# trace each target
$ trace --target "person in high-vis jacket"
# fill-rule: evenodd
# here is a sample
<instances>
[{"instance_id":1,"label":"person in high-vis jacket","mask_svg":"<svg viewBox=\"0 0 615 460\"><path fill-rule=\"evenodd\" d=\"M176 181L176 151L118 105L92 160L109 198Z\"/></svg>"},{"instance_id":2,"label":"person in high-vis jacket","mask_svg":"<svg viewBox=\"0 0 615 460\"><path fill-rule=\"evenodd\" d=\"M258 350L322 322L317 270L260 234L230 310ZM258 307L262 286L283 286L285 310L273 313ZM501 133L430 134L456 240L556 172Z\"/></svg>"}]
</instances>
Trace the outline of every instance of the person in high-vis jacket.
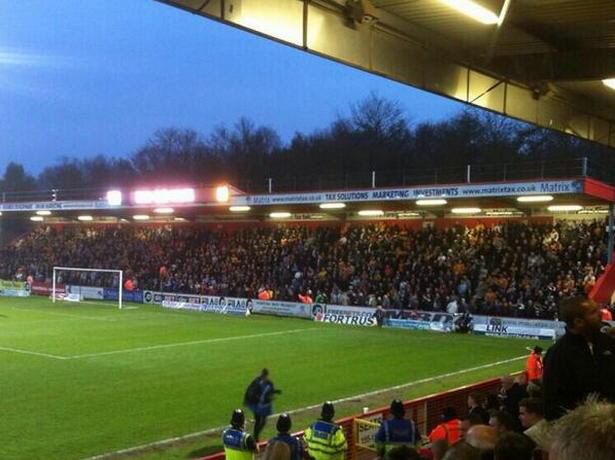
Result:
<instances>
[{"instance_id":1,"label":"person in high-vis jacket","mask_svg":"<svg viewBox=\"0 0 615 460\"><path fill-rule=\"evenodd\" d=\"M227 460L254 460L257 445L252 435L244 430L245 426L245 415L241 409L236 409L232 415L229 427L222 432L222 440L224 447L225 455Z\"/></svg>"},{"instance_id":2,"label":"person in high-vis jacket","mask_svg":"<svg viewBox=\"0 0 615 460\"><path fill-rule=\"evenodd\" d=\"M375 437L377 452L382 459L388 451L398 446L406 446L415 449L420 442L421 438L419 431L415 423L411 420L404 418L405 414L405 410L403 404L400 400L395 400L391 402L390 413L393 418L383 421Z\"/></svg>"},{"instance_id":3,"label":"person in high-vis jacket","mask_svg":"<svg viewBox=\"0 0 615 460\"><path fill-rule=\"evenodd\" d=\"M325 402L322 407L320 419L308 427L305 431L303 439L307 446L307 450L310 457L316 460L342 460L348 447L344 433L340 426L334 423L333 420L335 413L334 405L330 402Z\"/></svg>"}]
</instances>

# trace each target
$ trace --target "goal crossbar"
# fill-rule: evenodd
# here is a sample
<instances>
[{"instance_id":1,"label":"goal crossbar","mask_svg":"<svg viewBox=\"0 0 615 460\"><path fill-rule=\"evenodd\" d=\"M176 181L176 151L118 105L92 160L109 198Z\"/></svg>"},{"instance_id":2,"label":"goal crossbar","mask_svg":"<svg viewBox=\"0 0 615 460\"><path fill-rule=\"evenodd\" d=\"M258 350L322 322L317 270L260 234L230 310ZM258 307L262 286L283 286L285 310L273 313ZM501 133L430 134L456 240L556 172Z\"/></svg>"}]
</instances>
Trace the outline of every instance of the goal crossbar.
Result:
<instances>
[{"instance_id":1,"label":"goal crossbar","mask_svg":"<svg viewBox=\"0 0 615 460\"><path fill-rule=\"evenodd\" d=\"M89 272L118 273L119 277L118 300L119 308L122 309L123 283L123 270L113 269L99 269L89 268L71 267L53 266L52 289L52 302L55 303L56 301L56 275L57 271L66 271Z\"/></svg>"}]
</instances>

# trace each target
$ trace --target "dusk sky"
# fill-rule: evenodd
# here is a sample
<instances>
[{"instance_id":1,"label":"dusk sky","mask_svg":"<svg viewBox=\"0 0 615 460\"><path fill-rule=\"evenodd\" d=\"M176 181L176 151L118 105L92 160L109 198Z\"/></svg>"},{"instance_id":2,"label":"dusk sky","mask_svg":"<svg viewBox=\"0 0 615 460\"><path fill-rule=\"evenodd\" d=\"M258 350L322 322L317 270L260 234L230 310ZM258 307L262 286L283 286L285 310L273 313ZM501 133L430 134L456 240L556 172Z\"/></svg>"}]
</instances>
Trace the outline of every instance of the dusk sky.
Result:
<instances>
[{"instance_id":1,"label":"dusk sky","mask_svg":"<svg viewBox=\"0 0 615 460\"><path fill-rule=\"evenodd\" d=\"M287 142L296 131L307 133L328 126L338 113L348 113L349 105L362 99L372 91L385 98L399 101L411 121L436 120L449 116L462 108L461 104L288 47L151 0L0 0L0 175L10 160L21 163L35 175L62 156L83 158L99 154L120 157L129 156L158 129L168 127L191 128L205 135L220 124L231 126L243 115L258 125L269 125Z\"/></svg>"}]
</instances>

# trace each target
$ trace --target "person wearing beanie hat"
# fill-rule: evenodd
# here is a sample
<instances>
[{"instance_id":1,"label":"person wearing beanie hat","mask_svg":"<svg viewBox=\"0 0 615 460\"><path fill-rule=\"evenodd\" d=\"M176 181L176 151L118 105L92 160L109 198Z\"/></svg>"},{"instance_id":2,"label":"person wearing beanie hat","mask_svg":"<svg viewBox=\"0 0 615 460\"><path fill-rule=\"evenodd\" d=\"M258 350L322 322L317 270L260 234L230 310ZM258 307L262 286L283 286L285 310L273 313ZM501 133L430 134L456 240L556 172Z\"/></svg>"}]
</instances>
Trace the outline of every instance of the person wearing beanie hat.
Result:
<instances>
[{"instance_id":1,"label":"person wearing beanie hat","mask_svg":"<svg viewBox=\"0 0 615 460\"><path fill-rule=\"evenodd\" d=\"M348 447L344 433L340 426L333 422L335 411L334 404L328 401L322 405L320 418L305 430L304 438L309 456L316 460L342 460Z\"/></svg>"}]
</instances>

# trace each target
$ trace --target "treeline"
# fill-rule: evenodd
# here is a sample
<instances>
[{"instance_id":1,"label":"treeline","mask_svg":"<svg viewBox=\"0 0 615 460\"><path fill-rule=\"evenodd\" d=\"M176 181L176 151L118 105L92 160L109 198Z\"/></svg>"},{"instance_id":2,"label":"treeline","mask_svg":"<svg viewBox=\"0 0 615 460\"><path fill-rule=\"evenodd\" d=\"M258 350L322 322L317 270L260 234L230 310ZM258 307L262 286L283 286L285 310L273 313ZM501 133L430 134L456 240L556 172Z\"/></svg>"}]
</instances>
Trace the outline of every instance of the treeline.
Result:
<instances>
[{"instance_id":1,"label":"treeline","mask_svg":"<svg viewBox=\"0 0 615 460\"><path fill-rule=\"evenodd\" d=\"M101 155L83 159L62 158L55 164L47 167L36 177L28 173L19 163L8 164L0 183L0 192L60 189L101 188L139 183L183 183L197 184L223 180L248 188L265 184L266 178L313 177L319 176L365 174L370 172L401 171L459 167L468 164L514 163L523 160L557 161L587 156L605 172L615 171L615 161L612 149L571 136L525 124L483 111L467 109L444 121L412 123L398 103L373 94L351 106L346 114L340 115L327 127L309 134L297 132L286 145L274 130L242 118L232 128L218 127L207 135L188 129L168 128L157 131L136 152L123 158Z\"/></svg>"}]
</instances>

